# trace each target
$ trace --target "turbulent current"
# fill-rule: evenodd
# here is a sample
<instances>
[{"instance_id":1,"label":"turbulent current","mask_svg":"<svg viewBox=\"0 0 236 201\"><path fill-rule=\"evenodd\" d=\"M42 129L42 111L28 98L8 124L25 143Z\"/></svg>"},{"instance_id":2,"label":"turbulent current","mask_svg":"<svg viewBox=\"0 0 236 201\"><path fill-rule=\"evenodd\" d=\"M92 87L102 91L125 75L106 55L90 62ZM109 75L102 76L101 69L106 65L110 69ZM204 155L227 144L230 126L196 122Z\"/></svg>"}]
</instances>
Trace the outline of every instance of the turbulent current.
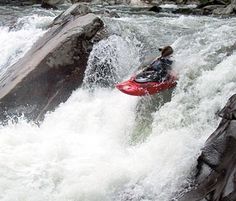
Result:
<instances>
[{"instance_id":1,"label":"turbulent current","mask_svg":"<svg viewBox=\"0 0 236 201\"><path fill-rule=\"evenodd\" d=\"M216 127L219 121L216 114L224 105L229 97L236 92L236 55L235 46L236 24L235 18L223 19L210 17L188 16L164 14L158 15L135 15L131 13L120 11L121 18L108 18L102 17L109 32L110 36L94 46L89 60L83 87L75 90L67 102L62 104L53 112L47 114L45 119L40 126L29 123L22 118L18 122L0 127L0 201L7 201L152 201L167 201L175 197L177 192L189 185L191 178L195 170L196 160L206 139ZM0 76L3 76L9 66L23 56L36 40L46 32L46 27L58 13L50 11L44 11L36 7L25 9L1 7L0 22ZM114 83L124 80L132 75L146 58L158 56L158 48L165 45L172 45L174 49L174 69L180 74L177 86L174 90L150 97L134 97L126 95L114 88Z\"/></svg>"}]
</instances>

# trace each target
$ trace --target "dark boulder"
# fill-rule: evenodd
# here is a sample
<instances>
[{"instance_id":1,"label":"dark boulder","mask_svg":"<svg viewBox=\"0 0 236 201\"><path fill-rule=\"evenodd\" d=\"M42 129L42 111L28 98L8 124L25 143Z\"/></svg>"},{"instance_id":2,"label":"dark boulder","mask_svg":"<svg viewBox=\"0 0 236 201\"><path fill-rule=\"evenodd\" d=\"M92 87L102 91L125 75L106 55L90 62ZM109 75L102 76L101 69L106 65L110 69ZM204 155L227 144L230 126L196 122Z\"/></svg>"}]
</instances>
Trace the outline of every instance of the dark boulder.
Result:
<instances>
[{"instance_id":1,"label":"dark boulder","mask_svg":"<svg viewBox=\"0 0 236 201\"><path fill-rule=\"evenodd\" d=\"M226 105L219 113L222 118L221 122L216 130L207 140L201 154L198 159L197 171L195 183L195 187L180 198L179 201L199 201L204 199L204 198L210 201L235 201L236 195L236 172L235 174L236 166L236 94L229 99Z\"/></svg>"},{"instance_id":2,"label":"dark boulder","mask_svg":"<svg viewBox=\"0 0 236 201\"><path fill-rule=\"evenodd\" d=\"M193 14L193 15L198 14L202 14L202 11L200 9L190 8L178 8L174 10L173 9L172 13L177 14L182 14L186 15Z\"/></svg>"},{"instance_id":3,"label":"dark boulder","mask_svg":"<svg viewBox=\"0 0 236 201\"><path fill-rule=\"evenodd\" d=\"M66 101L73 91L81 85L86 67L89 54L92 48L93 43L92 41L97 32L103 27L103 22L95 15L90 13L83 16L77 15L73 15L73 17L65 17L65 21L61 20L60 23L55 23L48 31L45 35L41 37L25 55L25 56L12 66L8 68L7 72L0 78L0 118L3 120L10 116L24 114L29 120L41 120L46 112L54 110L60 103ZM73 11L72 11L67 14L72 15Z\"/></svg>"},{"instance_id":4,"label":"dark boulder","mask_svg":"<svg viewBox=\"0 0 236 201\"><path fill-rule=\"evenodd\" d=\"M218 14L214 11L221 9L224 9L225 6L223 5L207 5L209 6L204 6L206 7L202 8L202 14L205 15Z\"/></svg>"},{"instance_id":5,"label":"dark boulder","mask_svg":"<svg viewBox=\"0 0 236 201\"><path fill-rule=\"evenodd\" d=\"M205 15L209 15L209 14L225 16L235 15L236 13L236 0L202 0L198 6L197 8L202 10L202 14Z\"/></svg>"},{"instance_id":6,"label":"dark boulder","mask_svg":"<svg viewBox=\"0 0 236 201\"><path fill-rule=\"evenodd\" d=\"M132 1L130 0L71 0L72 3L83 2L91 3L95 4L110 5L126 4L128 4Z\"/></svg>"},{"instance_id":7,"label":"dark boulder","mask_svg":"<svg viewBox=\"0 0 236 201\"><path fill-rule=\"evenodd\" d=\"M232 14L236 14L236 0L232 0L230 4L224 9L226 10L223 10L222 14L228 15Z\"/></svg>"},{"instance_id":8,"label":"dark boulder","mask_svg":"<svg viewBox=\"0 0 236 201\"><path fill-rule=\"evenodd\" d=\"M41 3L41 0L0 0L0 5L6 5L21 6L27 6L32 5L36 3Z\"/></svg>"},{"instance_id":9,"label":"dark boulder","mask_svg":"<svg viewBox=\"0 0 236 201\"><path fill-rule=\"evenodd\" d=\"M48 9L54 9L58 8L55 6L65 3L70 2L70 0L0 0L0 5L6 5L23 6L27 6L35 4L41 4L42 7Z\"/></svg>"},{"instance_id":10,"label":"dark boulder","mask_svg":"<svg viewBox=\"0 0 236 201\"><path fill-rule=\"evenodd\" d=\"M218 115L224 119L231 120L236 120L236 95L233 95L229 100L226 105L218 114Z\"/></svg>"},{"instance_id":11,"label":"dark boulder","mask_svg":"<svg viewBox=\"0 0 236 201\"><path fill-rule=\"evenodd\" d=\"M227 0L201 0L199 6L198 4L198 8L204 8L205 6L214 5L227 5L231 2Z\"/></svg>"},{"instance_id":12,"label":"dark boulder","mask_svg":"<svg viewBox=\"0 0 236 201\"><path fill-rule=\"evenodd\" d=\"M54 6L61 4L62 4L66 1L64 0L42 0L42 3L45 3L49 5Z\"/></svg>"},{"instance_id":13,"label":"dark boulder","mask_svg":"<svg viewBox=\"0 0 236 201\"><path fill-rule=\"evenodd\" d=\"M47 9L54 9L54 10L58 9L56 6L49 4L48 3L43 1L41 4L41 7Z\"/></svg>"},{"instance_id":14,"label":"dark boulder","mask_svg":"<svg viewBox=\"0 0 236 201\"><path fill-rule=\"evenodd\" d=\"M157 12L157 13L161 12L162 8L158 6L154 6L150 8L149 11Z\"/></svg>"}]
</instances>

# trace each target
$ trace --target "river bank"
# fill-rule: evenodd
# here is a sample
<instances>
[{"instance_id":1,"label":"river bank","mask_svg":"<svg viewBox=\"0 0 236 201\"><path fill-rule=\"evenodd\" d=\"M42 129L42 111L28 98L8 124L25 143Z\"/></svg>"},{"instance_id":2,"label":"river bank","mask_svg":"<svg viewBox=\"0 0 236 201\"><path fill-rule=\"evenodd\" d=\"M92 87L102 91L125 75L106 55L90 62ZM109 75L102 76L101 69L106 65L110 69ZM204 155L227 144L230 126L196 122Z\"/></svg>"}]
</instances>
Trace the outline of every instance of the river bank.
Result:
<instances>
[{"instance_id":1,"label":"river bank","mask_svg":"<svg viewBox=\"0 0 236 201\"><path fill-rule=\"evenodd\" d=\"M104 1L96 0L87 0L83 1L69 0L29 0L23 1L15 0L11 1L7 0L1 0L0 5L17 6L28 6L36 4L40 4L43 8L50 9L56 9L62 5L70 5L77 2L90 4L93 5L100 5L106 7L108 6L121 5L140 7L139 11L148 10L154 12L168 12L176 14L195 15L205 15L228 16L235 16L236 12L236 0L212 0L214 1L206 0L201 0L189 1L187 0L169 1L162 0L164 1L154 1L148 0L150 1L132 0L108 0ZM174 5L172 6L166 6L164 5Z\"/></svg>"}]
</instances>

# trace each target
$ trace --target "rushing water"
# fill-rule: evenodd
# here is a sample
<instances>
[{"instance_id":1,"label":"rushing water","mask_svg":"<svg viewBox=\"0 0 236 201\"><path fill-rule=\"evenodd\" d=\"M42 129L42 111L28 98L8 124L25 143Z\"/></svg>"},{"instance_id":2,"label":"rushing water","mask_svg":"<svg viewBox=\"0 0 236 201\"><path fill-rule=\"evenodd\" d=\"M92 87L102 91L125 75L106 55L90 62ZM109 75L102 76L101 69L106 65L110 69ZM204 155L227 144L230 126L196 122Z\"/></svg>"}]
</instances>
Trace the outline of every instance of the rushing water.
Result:
<instances>
[{"instance_id":1,"label":"rushing water","mask_svg":"<svg viewBox=\"0 0 236 201\"><path fill-rule=\"evenodd\" d=\"M75 91L66 103L60 105L55 112L49 113L40 127L26 122L22 119L19 123L0 127L0 200L5 201L23 200L28 201L116 201L137 200L167 201L174 197L176 192L184 185L188 185L189 179L194 172L195 161L205 140L216 127L219 120L215 114L225 103L230 96L235 93L236 83L236 53L233 48L235 44L236 26L235 18L225 19L220 19L209 17L201 17L169 15L156 16L124 14L121 13L122 17L117 19L109 18L103 18L111 36L95 45L90 57L83 87ZM114 89L113 84L128 77L137 70L144 58L158 55L158 47L171 44L175 51L175 62L174 67L179 75L178 84L173 93L169 92L154 96L141 98L128 96ZM57 13L48 12L36 8L27 10L23 17L17 13L15 18L11 12L1 17L0 38L0 73L4 73L7 67L19 59L45 31L46 25L50 23ZM6 12L13 8L0 8ZM106 67L104 72L100 67ZM171 102L165 101L171 97Z\"/></svg>"}]
</instances>

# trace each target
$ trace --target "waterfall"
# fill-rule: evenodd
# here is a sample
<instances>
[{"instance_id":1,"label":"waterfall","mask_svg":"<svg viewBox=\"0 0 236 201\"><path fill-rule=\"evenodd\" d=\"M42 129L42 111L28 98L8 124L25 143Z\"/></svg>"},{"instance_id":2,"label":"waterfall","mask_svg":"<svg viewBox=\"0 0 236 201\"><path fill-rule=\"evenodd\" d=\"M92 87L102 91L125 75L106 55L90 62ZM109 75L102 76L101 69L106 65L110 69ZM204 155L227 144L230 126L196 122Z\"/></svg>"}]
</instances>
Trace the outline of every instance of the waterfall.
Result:
<instances>
[{"instance_id":1,"label":"waterfall","mask_svg":"<svg viewBox=\"0 0 236 201\"><path fill-rule=\"evenodd\" d=\"M236 83L236 53L232 48L236 33L236 24L234 19L192 16L155 16L124 14L119 18L102 18L111 36L96 44L91 52L85 77L83 87L76 90L66 102L62 104L53 112L48 113L40 126L29 123L22 118L16 123L0 127L0 200L5 201L19 200L32 201L96 201L101 200L106 201L146 200L167 201L175 197L175 193L184 186L189 185L190 179L193 174L197 156L206 139L216 127L219 121L215 114L226 102L229 97L235 93ZM166 45L172 45L174 49L174 69L178 72L179 76L177 87L169 94L161 94L151 97L133 97L124 94L114 88L114 84L128 78L135 72L146 57L159 55L158 48ZM0 60L0 73L4 73L5 69L20 58L30 47L46 30L42 24L43 19L46 25L53 20L54 14L46 15L39 9L28 13L27 18L19 18L23 25L16 30L11 30L8 25L1 25L0 30L0 51L2 56ZM165 101L165 96L172 99ZM103 71L105 65L107 72Z\"/></svg>"}]
</instances>

